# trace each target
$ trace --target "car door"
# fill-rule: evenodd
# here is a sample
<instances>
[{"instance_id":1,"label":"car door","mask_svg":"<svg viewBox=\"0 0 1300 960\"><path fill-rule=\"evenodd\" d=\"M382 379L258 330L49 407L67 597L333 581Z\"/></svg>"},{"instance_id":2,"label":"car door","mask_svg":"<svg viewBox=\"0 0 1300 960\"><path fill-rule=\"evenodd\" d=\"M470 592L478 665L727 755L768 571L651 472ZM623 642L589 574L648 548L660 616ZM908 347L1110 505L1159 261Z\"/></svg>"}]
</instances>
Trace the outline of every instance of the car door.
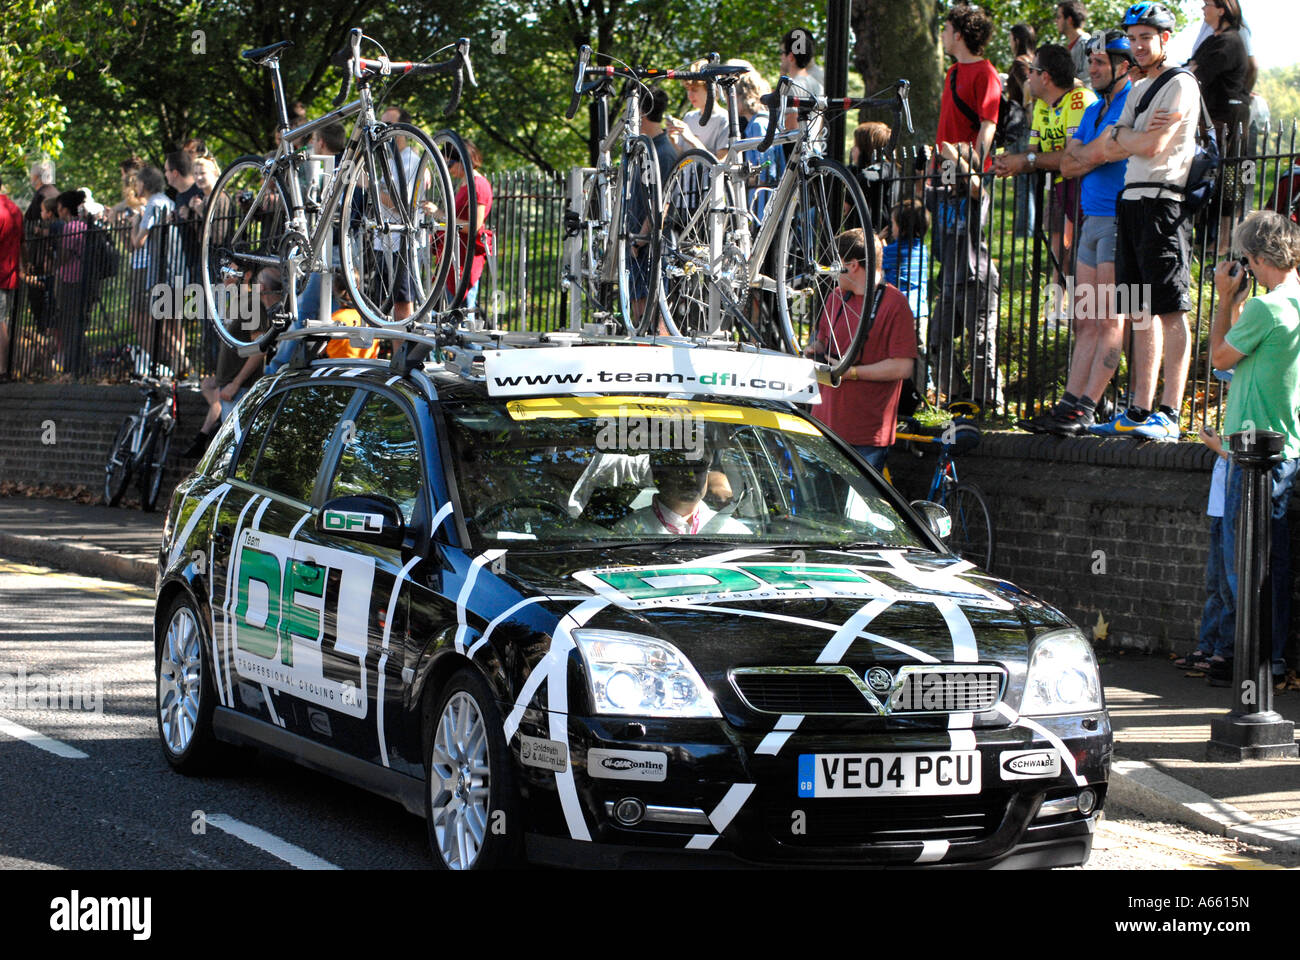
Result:
<instances>
[{"instance_id":1,"label":"car door","mask_svg":"<svg viewBox=\"0 0 1300 960\"><path fill-rule=\"evenodd\" d=\"M417 430L407 408L397 394L382 390L363 390L348 414L348 422L328 467L329 478L317 497L317 509L335 498L350 496L386 497L398 505L407 533L405 549L368 541L366 533L344 536L313 523L304 527L295 544L295 572L300 605L322 610L321 669L326 681L339 683L340 700L326 704L325 720L317 719L308 735L375 763L390 767L401 733L403 646L410 593L400 589L404 575L419 554L414 548L425 540L428 520L424 467ZM324 596L302 596L307 584Z\"/></svg>"},{"instance_id":2,"label":"car door","mask_svg":"<svg viewBox=\"0 0 1300 960\"><path fill-rule=\"evenodd\" d=\"M311 580L316 572L294 565L294 538L310 522L312 501L329 446L356 391L353 386L310 382L273 393L255 416L241 445L230 479L231 491L218 512L216 539L221 543L219 556L226 557L224 583L215 584L220 602L216 642L221 654L217 672L224 689L223 704L300 734L311 722L300 701L328 696L320 668L318 612L301 598L323 588Z\"/></svg>"}]
</instances>

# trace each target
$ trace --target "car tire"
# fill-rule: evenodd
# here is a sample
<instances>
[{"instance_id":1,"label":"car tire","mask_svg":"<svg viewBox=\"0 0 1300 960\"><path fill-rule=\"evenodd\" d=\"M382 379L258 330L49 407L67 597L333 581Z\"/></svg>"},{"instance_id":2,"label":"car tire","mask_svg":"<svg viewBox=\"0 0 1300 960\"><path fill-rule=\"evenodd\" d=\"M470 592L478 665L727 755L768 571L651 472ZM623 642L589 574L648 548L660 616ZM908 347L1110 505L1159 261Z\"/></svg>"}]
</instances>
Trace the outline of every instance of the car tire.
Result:
<instances>
[{"instance_id":1,"label":"car tire","mask_svg":"<svg viewBox=\"0 0 1300 960\"><path fill-rule=\"evenodd\" d=\"M522 829L518 790L501 717L491 690L478 672L468 667L454 673L440 693L426 732L425 757L426 786L425 797L427 832L435 866L444 869L493 869L512 865L520 861Z\"/></svg>"},{"instance_id":2,"label":"car tire","mask_svg":"<svg viewBox=\"0 0 1300 960\"><path fill-rule=\"evenodd\" d=\"M209 771L218 757L221 745L215 740L212 729L212 716L217 700L211 676L208 641L202 618L189 596L182 592L168 608L164 633L155 655L156 701L155 715L161 750L169 765L182 774L193 775Z\"/></svg>"}]
</instances>

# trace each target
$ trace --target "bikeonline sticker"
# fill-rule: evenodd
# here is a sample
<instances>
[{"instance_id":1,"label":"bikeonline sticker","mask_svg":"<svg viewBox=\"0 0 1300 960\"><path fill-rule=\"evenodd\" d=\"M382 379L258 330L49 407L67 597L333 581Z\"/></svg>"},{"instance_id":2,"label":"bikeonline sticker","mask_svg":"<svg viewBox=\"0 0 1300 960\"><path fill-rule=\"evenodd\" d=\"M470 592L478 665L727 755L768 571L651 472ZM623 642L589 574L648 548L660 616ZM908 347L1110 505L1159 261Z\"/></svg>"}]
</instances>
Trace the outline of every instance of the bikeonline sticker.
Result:
<instances>
[{"instance_id":1,"label":"bikeonline sticker","mask_svg":"<svg viewBox=\"0 0 1300 960\"><path fill-rule=\"evenodd\" d=\"M689 604L820 597L921 602L951 600L963 606L1010 611L1011 605L980 587L944 571L923 570L907 564L877 567L821 564L722 563L705 565L692 564L601 568L577 571L572 575L585 586L623 608L635 609L685 603Z\"/></svg>"},{"instance_id":2,"label":"bikeonline sticker","mask_svg":"<svg viewBox=\"0 0 1300 960\"><path fill-rule=\"evenodd\" d=\"M233 661L240 676L310 702L363 719L367 715L366 674L367 631L374 575L374 559L312 544L301 557L294 554L305 545L260 531L246 531L238 546L232 575L235 579L234 609L227 614L233 637Z\"/></svg>"},{"instance_id":3,"label":"bikeonline sticker","mask_svg":"<svg viewBox=\"0 0 1300 960\"><path fill-rule=\"evenodd\" d=\"M485 373L490 396L519 396L603 392L632 389L638 392L707 394L809 403L821 402L815 366L811 360L789 356L671 347L578 346L566 349L485 351Z\"/></svg>"}]
</instances>

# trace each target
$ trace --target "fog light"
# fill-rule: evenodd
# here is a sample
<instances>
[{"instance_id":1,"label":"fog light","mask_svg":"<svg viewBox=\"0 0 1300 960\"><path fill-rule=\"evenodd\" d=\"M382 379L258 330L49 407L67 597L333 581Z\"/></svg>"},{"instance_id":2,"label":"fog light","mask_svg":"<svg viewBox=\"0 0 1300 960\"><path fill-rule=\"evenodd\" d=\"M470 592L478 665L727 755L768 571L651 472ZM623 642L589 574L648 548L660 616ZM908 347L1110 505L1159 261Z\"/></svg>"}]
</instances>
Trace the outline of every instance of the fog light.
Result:
<instances>
[{"instance_id":1,"label":"fog light","mask_svg":"<svg viewBox=\"0 0 1300 960\"><path fill-rule=\"evenodd\" d=\"M614 817L620 823L626 826L631 826L640 822L645 815L645 808L642 802L634 798L626 798L619 801L614 808Z\"/></svg>"},{"instance_id":2,"label":"fog light","mask_svg":"<svg viewBox=\"0 0 1300 960\"><path fill-rule=\"evenodd\" d=\"M1095 792L1089 788L1085 788L1079 793L1077 801L1078 809L1082 815L1087 816L1091 814L1095 807L1097 798Z\"/></svg>"}]
</instances>

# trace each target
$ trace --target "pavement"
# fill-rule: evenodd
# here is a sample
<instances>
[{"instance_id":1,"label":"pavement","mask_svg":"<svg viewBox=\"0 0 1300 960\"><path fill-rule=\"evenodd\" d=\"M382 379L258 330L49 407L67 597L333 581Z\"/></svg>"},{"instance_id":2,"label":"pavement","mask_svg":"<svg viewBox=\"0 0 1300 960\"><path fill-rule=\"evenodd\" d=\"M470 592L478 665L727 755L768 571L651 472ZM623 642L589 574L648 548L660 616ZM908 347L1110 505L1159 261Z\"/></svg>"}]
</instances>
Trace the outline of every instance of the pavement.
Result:
<instances>
[{"instance_id":1,"label":"pavement","mask_svg":"<svg viewBox=\"0 0 1300 960\"><path fill-rule=\"evenodd\" d=\"M1226 715L1232 706L1232 689L1210 687L1201 676L1174 667L1168 656L1099 649L1100 670L1115 738L1115 757L1109 783L1108 800L1155 820L1181 823L1211 833L1300 854L1300 759L1212 762L1205 759L1212 718ZM162 513L145 514L136 509L112 508L55 500L0 497L0 557L35 562L79 573L153 586L163 520ZM1300 729L1300 691L1273 692L1273 709Z\"/></svg>"}]
</instances>

